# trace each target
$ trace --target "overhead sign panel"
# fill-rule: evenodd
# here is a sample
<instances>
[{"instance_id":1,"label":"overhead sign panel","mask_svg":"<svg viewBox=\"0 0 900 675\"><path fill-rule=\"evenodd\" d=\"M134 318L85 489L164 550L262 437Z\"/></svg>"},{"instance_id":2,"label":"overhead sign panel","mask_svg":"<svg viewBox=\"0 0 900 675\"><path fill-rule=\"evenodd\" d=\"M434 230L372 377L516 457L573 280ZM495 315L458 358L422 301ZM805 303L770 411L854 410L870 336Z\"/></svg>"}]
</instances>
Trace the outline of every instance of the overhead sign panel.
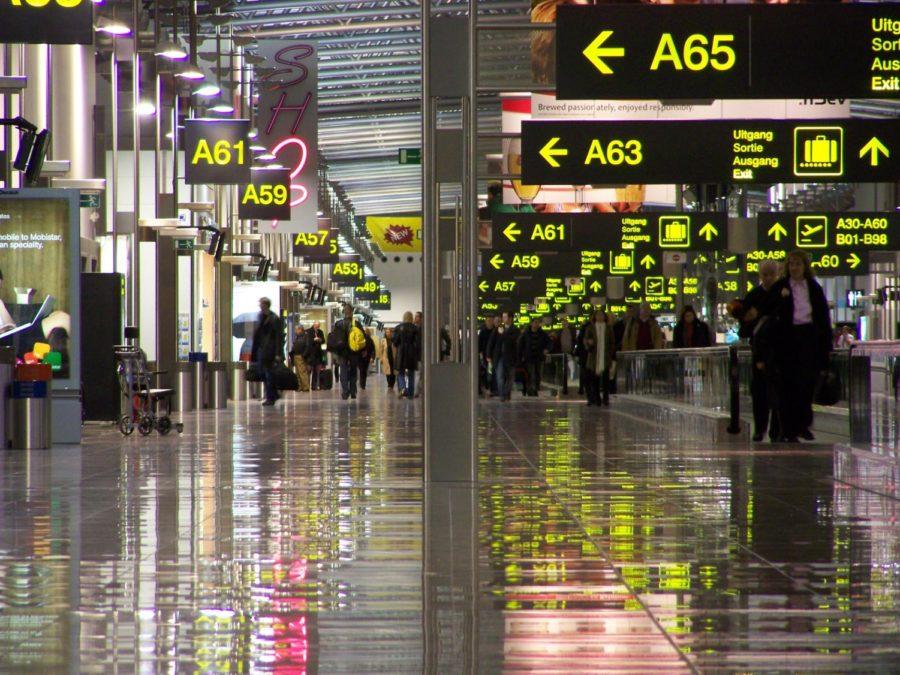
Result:
<instances>
[{"instance_id":1,"label":"overhead sign panel","mask_svg":"<svg viewBox=\"0 0 900 675\"><path fill-rule=\"evenodd\" d=\"M351 254L341 254L338 262L332 265L331 274L331 280L337 284L356 286L363 278L364 266L359 255Z\"/></svg>"},{"instance_id":2,"label":"overhead sign panel","mask_svg":"<svg viewBox=\"0 0 900 675\"><path fill-rule=\"evenodd\" d=\"M19 43L44 44L93 44L94 37L93 22L93 3L89 0L4 0L0 6L0 43L12 44Z\"/></svg>"},{"instance_id":3,"label":"overhead sign panel","mask_svg":"<svg viewBox=\"0 0 900 675\"><path fill-rule=\"evenodd\" d=\"M305 262L312 263L337 263L340 259L338 244L338 229L325 227L311 233L300 232L293 236L293 254L304 258Z\"/></svg>"},{"instance_id":4,"label":"overhead sign panel","mask_svg":"<svg viewBox=\"0 0 900 675\"><path fill-rule=\"evenodd\" d=\"M898 60L900 28L900 7L895 3L835 5L812 3L795 5L659 6L626 5L564 6L557 7L557 92L560 99L647 99L670 99L839 97L884 98L900 96L900 64Z\"/></svg>"},{"instance_id":5,"label":"overhead sign panel","mask_svg":"<svg viewBox=\"0 0 900 675\"><path fill-rule=\"evenodd\" d=\"M247 185L251 182L252 153L249 148L250 121L245 120L190 119L185 121L185 180L187 184Z\"/></svg>"},{"instance_id":6,"label":"overhead sign panel","mask_svg":"<svg viewBox=\"0 0 900 675\"><path fill-rule=\"evenodd\" d=\"M762 249L794 248L819 251L840 252L846 251L855 252L870 250L900 250L900 213L895 212L875 213L868 212L808 213L766 212L757 214L758 234L758 246Z\"/></svg>"},{"instance_id":7,"label":"overhead sign panel","mask_svg":"<svg viewBox=\"0 0 900 675\"><path fill-rule=\"evenodd\" d=\"M667 122L523 122L522 127L522 181L537 185L580 184L722 182L774 183L779 182L888 182L900 178L900 126L894 120L815 119L786 121L741 120Z\"/></svg>"},{"instance_id":8,"label":"overhead sign panel","mask_svg":"<svg viewBox=\"0 0 900 675\"><path fill-rule=\"evenodd\" d=\"M362 300L373 300L377 298L381 289L381 284L377 277L373 276L367 276L354 287L354 292L357 299Z\"/></svg>"},{"instance_id":9,"label":"overhead sign panel","mask_svg":"<svg viewBox=\"0 0 900 675\"><path fill-rule=\"evenodd\" d=\"M251 182L239 189L238 218L243 219L275 220L290 217L290 172L286 169L277 169L264 168L251 170Z\"/></svg>"},{"instance_id":10,"label":"overhead sign panel","mask_svg":"<svg viewBox=\"0 0 900 675\"><path fill-rule=\"evenodd\" d=\"M869 255L867 251L808 251L811 265L818 276L860 276L867 275L869 271ZM750 252L746 256L746 270L750 273L757 273L761 261L767 259L775 260L780 263L785 263L788 249L783 248L775 250L759 250Z\"/></svg>"},{"instance_id":11,"label":"overhead sign panel","mask_svg":"<svg viewBox=\"0 0 900 675\"><path fill-rule=\"evenodd\" d=\"M391 291L382 289L378 294L371 302L371 308L374 310L391 310Z\"/></svg>"},{"instance_id":12,"label":"overhead sign panel","mask_svg":"<svg viewBox=\"0 0 900 675\"><path fill-rule=\"evenodd\" d=\"M559 251L593 249L629 250L634 249L663 250L719 250L727 248L727 215L722 213L643 213L500 213L494 215L492 223L492 250L497 251Z\"/></svg>"}]
</instances>

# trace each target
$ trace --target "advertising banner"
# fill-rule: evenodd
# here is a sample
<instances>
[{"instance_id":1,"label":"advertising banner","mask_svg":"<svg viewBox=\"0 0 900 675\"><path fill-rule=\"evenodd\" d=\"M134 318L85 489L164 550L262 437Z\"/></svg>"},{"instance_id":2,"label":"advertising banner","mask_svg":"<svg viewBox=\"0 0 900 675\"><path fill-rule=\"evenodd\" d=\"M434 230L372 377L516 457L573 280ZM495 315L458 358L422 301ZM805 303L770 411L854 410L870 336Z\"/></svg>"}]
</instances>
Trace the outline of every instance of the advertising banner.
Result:
<instances>
[{"instance_id":1,"label":"advertising banner","mask_svg":"<svg viewBox=\"0 0 900 675\"><path fill-rule=\"evenodd\" d=\"M40 44L93 44L94 35L93 24L93 9L94 3L89 0L5 0L0 6L0 43L11 44L21 43Z\"/></svg>"},{"instance_id":2,"label":"advertising banner","mask_svg":"<svg viewBox=\"0 0 900 675\"><path fill-rule=\"evenodd\" d=\"M54 378L80 387L78 332L79 314L79 270L77 265L79 241L78 194L64 190L29 190L0 195L0 346L14 346L19 358L35 359L51 365Z\"/></svg>"},{"instance_id":3,"label":"advertising banner","mask_svg":"<svg viewBox=\"0 0 900 675\"><path fill-rule=\"evenodd\" d=\"M278 233L317 232L318 205L317 174L318 163L317 140L317 44L305 41L288 40L262 40L258 42L260 55L266 59L264 66L275 70L260 78L259 93L258 142L276 157L275 161L290 170L291 218L271 221L261 232Z\"/></svg>"},{"instance_id":4,"label":"advertising banner","mask_svg":"<svg viewBox=\"0 0 900 675\"><path fill-rule=\"evenodd\" d=\"M422 249L422 217L367 216L366 225L371 239L384 253L420 253Z\"/></svg>"}]
</instances>

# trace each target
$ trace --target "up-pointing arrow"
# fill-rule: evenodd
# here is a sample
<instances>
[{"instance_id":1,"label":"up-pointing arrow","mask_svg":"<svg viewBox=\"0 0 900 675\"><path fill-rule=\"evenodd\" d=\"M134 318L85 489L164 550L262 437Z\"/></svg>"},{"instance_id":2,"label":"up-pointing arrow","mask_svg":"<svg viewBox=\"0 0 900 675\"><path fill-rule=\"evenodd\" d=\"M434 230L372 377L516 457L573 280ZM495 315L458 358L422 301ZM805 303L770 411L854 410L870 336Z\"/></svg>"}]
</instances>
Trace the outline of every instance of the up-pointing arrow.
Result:
<instances>
[{"instance_id":1,"label":"up-pointing arrow","mask_svg":"<svg viewBox=\"0 0 900 675\"><path fill-rule=\"evenodd\" d=\"M641 284L637 281L636 280L631 282L630 286L631 290L636 292L637 291L641 289Z\"/></svg>"},{"instance_id":2,"label":"up-pointing arrow","mask_svg":"<svg viewBox=\"0 0 900 675\"><path fill-rule=\"evenodd\" d=\"M711 241L714 237L718 236L719 232L711 222L707 222L699 231L699 235L707 240L707 242Z\"/></svg>"},{"instance_id":3,"label":"up-pointing arrow","mask_svg":"<svg viewBox=\"0 0 900 675\"><path fill-rule=\"evenodd\" d=\"M788 233L786 229L777 221L767 232L768 236L774 238L776 242L780 242L782 238L786 237Z\"/></svg>"},{"instance_id":4,"label":"up-pointing arrow","mask_svg":"<svg viewBox=\"0 0 900 675\"><path fill-rule=\"evenodd\" d=\"M648 254L640 260L640 264L649 270L657 263L654 258Z\"/></svg>"},{"instance_id":5,"label":"up-pointing arrow","mask_svg":"<svg viewBox=\"0 0 900 675\"><path fill-rule=\"evenodd\" d=\"M601 284L597 281L595 280L590 286L591 290L595 292L595 293L599 291L601 288Z\"/></svg>"},{"instance_id":6,"label":"up-pointing arrow","mask_svg":"<svg viewBox=\"0 0 900 675\"><path fill-rule=\"evenodd\" d=\"M867 154L869 154L870 165L874 167L879 165L879 153L882 153L886 158L890 158L890 151L878 138L873 136L863 147L859 153L859 157L862 158Z\"/></svg>"}]
</instances>

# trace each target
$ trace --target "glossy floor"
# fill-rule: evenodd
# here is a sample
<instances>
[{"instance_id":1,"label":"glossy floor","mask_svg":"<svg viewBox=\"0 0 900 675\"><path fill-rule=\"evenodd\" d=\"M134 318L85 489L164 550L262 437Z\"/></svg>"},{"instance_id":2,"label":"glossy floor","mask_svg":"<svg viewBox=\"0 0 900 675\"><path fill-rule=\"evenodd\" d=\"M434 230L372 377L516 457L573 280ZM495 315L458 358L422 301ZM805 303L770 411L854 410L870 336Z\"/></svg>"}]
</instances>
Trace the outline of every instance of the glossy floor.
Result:
<instances>
[{"instance_id":1,"label":"glossy floor","mask_svg":"<svg viewBox=\"0 0 900 675\"><path fill-rule=\"evenodd\" d=\"M774 671L895 672L900 670L900 536L896 457L844 450L823 444L789 446L710 445L616 411L544 399L482 405L479 487L422 488L420 402L387 397L377 378L356 402L341 402L334 393L294 394L273 410L250 404L188 416L183 436L123 439L111 430L88 429L83 447L43 452L0 452L0 672L130 673L135 672L551 672Z\"/></svg>"}]
</instances>

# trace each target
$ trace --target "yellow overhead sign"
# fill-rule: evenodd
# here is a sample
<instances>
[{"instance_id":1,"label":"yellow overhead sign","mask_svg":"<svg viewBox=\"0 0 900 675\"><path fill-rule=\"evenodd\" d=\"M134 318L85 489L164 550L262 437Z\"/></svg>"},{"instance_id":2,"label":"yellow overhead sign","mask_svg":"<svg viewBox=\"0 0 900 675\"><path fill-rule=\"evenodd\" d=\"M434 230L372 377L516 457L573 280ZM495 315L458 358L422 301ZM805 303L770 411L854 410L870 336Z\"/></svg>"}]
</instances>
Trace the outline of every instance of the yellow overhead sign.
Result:
<instances>
[{"instance_id":1,"label":"yellow overhead sign","mask_svg":"<svg viewBox=\"0 0 900 675\"><path fill-rule=\"evenodd\" d=\"M422 217L398 217L368 216L366 220L366 227L373 242L385 253L394 253L405 252L410 253L422 251Z\"/></svg>"}]
</instances>

